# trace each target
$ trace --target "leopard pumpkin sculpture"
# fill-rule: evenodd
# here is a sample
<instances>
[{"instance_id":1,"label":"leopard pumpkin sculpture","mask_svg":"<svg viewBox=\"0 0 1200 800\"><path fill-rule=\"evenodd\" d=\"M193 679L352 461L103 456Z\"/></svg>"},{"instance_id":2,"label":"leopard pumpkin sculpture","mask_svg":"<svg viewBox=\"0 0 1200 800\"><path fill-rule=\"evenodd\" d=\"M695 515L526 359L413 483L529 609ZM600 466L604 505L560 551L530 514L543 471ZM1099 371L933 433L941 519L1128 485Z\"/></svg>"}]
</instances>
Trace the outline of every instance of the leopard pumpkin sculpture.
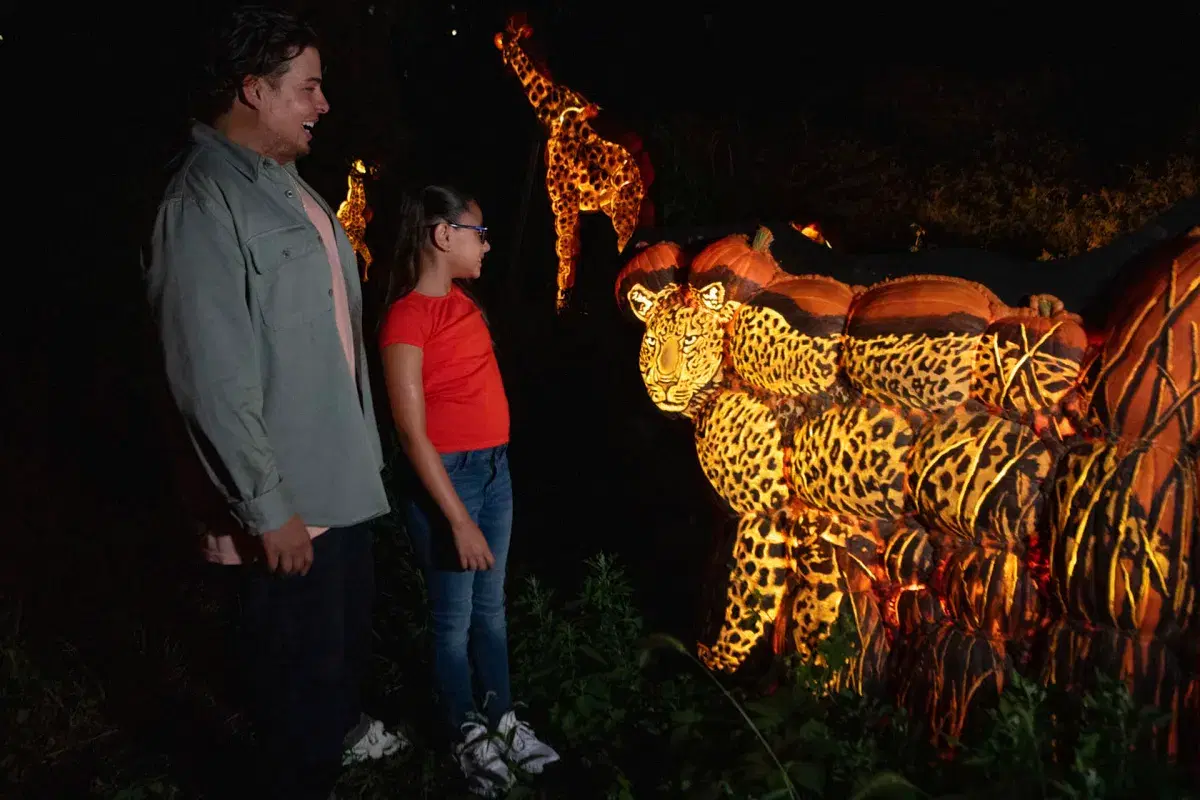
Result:
<instances>
[{"instance_id":1,"label":"leopard pumpkin sculpture","mask_svg":"<svg viewBox=\"0 0 1200 800\"><path fill-rule=\"evenodd\" d=\"M826 276L787 274L769 254L770 231L724 237L690 259L670 241L647 246L628 261L616 280L617 302L645 326L638 364L650 397L660 410L691 419L701 470L738 519L723 625L713 644L699 646L701 658L712 669L734 672L762 639L810 658L838 618L850 620L860 646L836 682L859 692L888 692L939 735L960 735L970 711L996 700L1012 668L1045 681L1080 687L1099 669L1125 678L1139 699L1172 709L1174 722L1161 735L1170 751L1196 753L1200 698L1196 578L1191 569L1198 528L1196 449L1200 428L1200 227L1159 247L1104 335L1090 339L1080 319L1050 295L1033 296L1025 307L1008 307L983 285L950 276L918 275L852 287Z\"/></svg>"}]
</instances>

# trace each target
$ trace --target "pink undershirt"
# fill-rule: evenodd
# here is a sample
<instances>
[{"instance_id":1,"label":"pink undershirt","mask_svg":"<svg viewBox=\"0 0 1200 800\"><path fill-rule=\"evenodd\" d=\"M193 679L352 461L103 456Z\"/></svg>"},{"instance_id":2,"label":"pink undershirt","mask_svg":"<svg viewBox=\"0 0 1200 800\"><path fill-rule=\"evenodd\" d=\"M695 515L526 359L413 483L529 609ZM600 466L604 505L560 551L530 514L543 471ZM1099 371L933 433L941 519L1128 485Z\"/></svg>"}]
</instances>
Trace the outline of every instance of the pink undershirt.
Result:
<instances>
[{"instance_id":1,"label":"pink undershirt","mask_svg":"<svg viewBox=\"0 0 1200 800\"><path fill-rule=\"evenodd\" d=\"M297 185L307 214L316 228L327 255L331 270L332 294L336 325L352 378L356 376L356 368L347 292L331 219L307 192ZM233 534L216 535L212 533L205 533L205 554L208 561L234 565L243 563L238 551L238 545ZM314 538L325 532L329 528L308 526L309 535Z\"/></svg>"}]
</instances>

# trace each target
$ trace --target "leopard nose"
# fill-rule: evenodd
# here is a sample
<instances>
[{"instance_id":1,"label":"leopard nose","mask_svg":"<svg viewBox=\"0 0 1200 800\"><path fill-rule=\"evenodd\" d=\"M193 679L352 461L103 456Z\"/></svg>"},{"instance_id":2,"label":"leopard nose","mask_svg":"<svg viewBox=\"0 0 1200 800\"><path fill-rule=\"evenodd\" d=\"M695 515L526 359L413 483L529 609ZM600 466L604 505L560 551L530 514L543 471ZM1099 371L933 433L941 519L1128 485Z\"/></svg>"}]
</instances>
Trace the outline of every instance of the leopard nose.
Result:
<instances>
[{"instance_id":1,"label":"leopard nose","mask_svg":"<svg viewBox=\"0 0 1200 800\"><path fill-rule=\"evenodd\" d=\"M673 376L678 366L679 357L678 343L672 340L666 340L663 345L657 357L659 371L662 376Z\"/></svg>"}]
</instances>

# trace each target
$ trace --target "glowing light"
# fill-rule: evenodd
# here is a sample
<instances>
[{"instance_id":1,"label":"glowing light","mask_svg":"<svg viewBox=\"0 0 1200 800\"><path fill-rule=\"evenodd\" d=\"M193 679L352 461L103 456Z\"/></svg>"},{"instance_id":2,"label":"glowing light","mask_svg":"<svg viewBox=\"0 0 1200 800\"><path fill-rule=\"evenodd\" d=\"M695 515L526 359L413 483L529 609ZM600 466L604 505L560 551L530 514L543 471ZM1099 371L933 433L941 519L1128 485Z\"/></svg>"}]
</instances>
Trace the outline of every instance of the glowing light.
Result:
<instances>
[{"instance_id":1,"label":"glowing light","mask_svg":"<svg viewBox=\"0 0 1200 800\"><path fill-rule=\"evenodd\" d=\"M368 281L368 273L373 259L365 240L365 231L370 215L370 210L367 205L364 181L369 171L361 159L356 159L352 165L347 178L348 188L346 197L338 207L336 214L353 246L356 253L362 256L364 262L363 275L363 282Z\"/></svg>"},{"instance_id":2,"label":"glowing light","mask_svg":"<svg viewBox=\"0 0 1200 800\"><path fill-rule=\"evenodd\" d=\"M822 275L791 275L769 255L770 231L716 241L688 262L681 247L665 241L639 250L616 278L616 301L645 327L637 363L650 399L662 412L691 419L700 469L738 521L722 625L714 640L696 646L701 661L712 670L737 671L760 640L819 663L818 645L839 620L851 620L859 651L829 685L864 692L870 687L895 686L902 705L930 723L933 735L959 735L970 710L1003 692L1011 649L1049 629L1050 647L1031 673L1061 684L1078 685L1101 667L1111 642L1128 642L1116 669L1142 699L1176 709L1168 746L1173 747L1200 678L1170 674L1164 664L1187 653L1159 633L1196 618L1193 554L1200 490L1192 453L1200 437L1200 227L1148 264L1106 336L1090 335L1053 295L1032 295L1024 307L1009 307L982 285L947 276L917 275L854 288ZM828 245L816 224L790 224L810 239Z\"/></svg>"},{"instance_id":3,"label":"glowing light","mask_svg":"<svg viewBox=\"0 0 1200 800\"><path fill-rule=\"evenodd\" d=\"M809 223L802 226L795 222L790 222L790 227L799 232L806 237L818 244L823 244L832 249L831 243L827 240L817 224L818 223Z\"/></svg>"},{"instance_id":4,"label":"glowing light","mask_svg":"<svg viewBox=\"0 0 1200 800\"><path fill-rule=\"evenodd\" d=\"M645 189L636 161L625 148L598 135L588 121L599 114L600 108L566 86L554 83L535 66L520 45L520 40L529 36L533 30L518 18L509 18L505 32L494 34L494 44L521 83L542 127L548 133L546 185L555 221L556 253L558 259L556 304L559 311L565 307L568 293L574 284L579 248L580 214L600 211L609 217L617 237L617 252L623 252L637 225Z\"/></svg>"},{"instance_id":5,"label":"glowing light","mask_svg":"<svg viewBox=\"0 0 1200 800\"><path fill-rule=\"evenodd\" d=\"M452 36L457 36L457 30L455 29L451 29L448 33Z\"/></svg>"}]
</instances>

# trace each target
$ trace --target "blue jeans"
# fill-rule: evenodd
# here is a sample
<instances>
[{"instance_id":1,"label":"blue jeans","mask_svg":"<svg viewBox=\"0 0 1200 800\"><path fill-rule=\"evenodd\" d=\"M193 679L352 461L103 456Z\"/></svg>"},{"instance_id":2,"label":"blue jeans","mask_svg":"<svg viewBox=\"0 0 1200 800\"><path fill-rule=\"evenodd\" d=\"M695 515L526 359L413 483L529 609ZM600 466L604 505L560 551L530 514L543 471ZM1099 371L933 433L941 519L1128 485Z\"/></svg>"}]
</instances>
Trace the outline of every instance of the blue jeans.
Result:
<instances>
[{"instance_id":1,"label":"blue jeans","mask_svg":"<svg viewBox=\"0 0 1200 800\"><path fill-rule=\"evenodd\" d=\"M406 505L407 529L424 575L432 617L434 683L439 697L440 734L452 740L461 738L460 728L473 710L483 712L493 727L511 706L504 581L513 517L513 499L506 444L491 448L445 454L441 458L455 490L484 536L495 559L494 567L485 571L468 571L461 569L448 520L419 483ZM472 686L472 668L474 672L476 693Z\"/></svg>"}]
</instances>

